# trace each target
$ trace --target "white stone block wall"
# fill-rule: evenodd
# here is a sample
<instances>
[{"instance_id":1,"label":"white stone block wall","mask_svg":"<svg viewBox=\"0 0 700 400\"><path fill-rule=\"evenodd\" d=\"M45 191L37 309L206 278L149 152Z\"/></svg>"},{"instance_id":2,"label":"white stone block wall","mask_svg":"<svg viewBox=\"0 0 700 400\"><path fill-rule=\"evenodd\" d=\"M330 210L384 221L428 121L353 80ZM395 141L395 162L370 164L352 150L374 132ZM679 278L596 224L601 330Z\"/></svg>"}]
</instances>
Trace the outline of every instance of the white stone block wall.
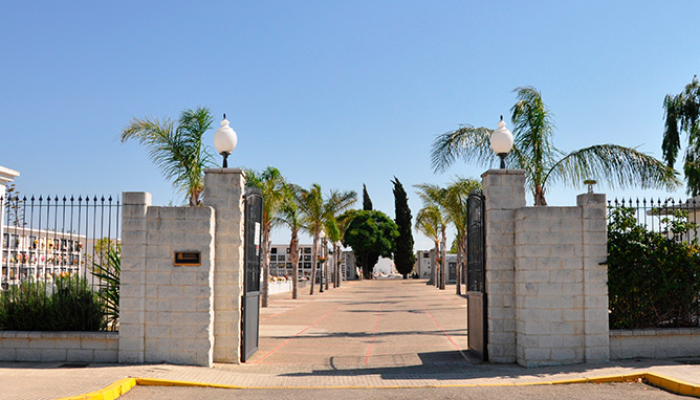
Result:
<instances>
[{"instance_id":1,"label":"white stone block wall","mask_svg":"<svg viewBox=\"0 0 700 400\"><path fill-rule=\"evenodd\" d=\"M528 207L517 210L515 214L516 244L515 284L517 339L517 362L524 366L535 366L592 362L604 362L609 360L608 302L607 289L607 267L599 264L607 258L607 239L605 207L605 195L589 194L578 196L576 207Z\"/></svg>"},{"instance_id":2,"label":"white stone block wall","mask_svg":"<svg viewBox=\"0 0 700 400\"><path fill-rule=\"evenodd\" d=\"M607 229L605 195L589 194L577 196L577 207L525 207L525 178L522 170L490 170L482 175L485 200L487 321L488 325L488 349L489 361L499 363L517 362L526 366L608 361L610 357L608 321L607 267L599 264L607 259Z\"/></svg>"},{"instance_id":3,"label":"white stone block wall","mask_svg":"<svg viewBox=\"0 0 700 400\"><path fill-rule=\"evenodd\" d=\"M212 366L214 342L214 267L215 213L213 207L149 207L147 213L147 255L145 285L145 333L144 362L149 363L164 362L178 364ZM175 252L201 252L201 266L174 266Z\"/></svg>"},{"instance_id":4,"label":"white stone block wall","mask_svg":"<svg viewBox=\"0 0 700 400\"><path fill-rule=\"evenodd\" d=\"M639 358L646 358L659 359L681 357L700 357L700 328L671 328L653 329L624 330L610 330L610 359L615 360Z\"/></svg>"},{"instance_id":5,"label":"white stone block wall","mask_svg":"<svg viewBox=\"0 0 700 400\"><path fill-rule=\"evenodd\" d=\"M525 367L583 362L585 345L584 332L584 307L582 210L578 207L528 207L516 210L516 257L515 284L517 339L517 362Z\"/></svg>"},{"instance_id":6,"label":"white stone block wall","mask_svg":"<svg viewBox=\"0 0 700 400\"><path fill-rule=\"evenodd\" d=\"M151 194L146 192L124 192L122 196L122 239L120 290L119 363L143 363L145 347L145 318L147 235L146 212L151 203Z\"/></svg>"},{"instance_id":7,"label":"white stone block wall","mask_svg":"<svg viewBox=\"0 0 700 400\"><path fill-rule=\"evenodd\" d=\"M515 210L525 206L525 178L523 170L513 170L499 169L486 171L482 176L484 196L486 240L486 288L488 303L487 321L488 329L488 353L489 361L497 363L510 363L516 361L516 333L514 271L515 267Z\"/></svg>"},{"instance_id":8,"label":"white stone block wall","mask_svg":"<svg viewBox=\"0 0 700 400\"><path fill-rule=\"evenodd\" d=\"M13 331L0 331L0 361L27 362L73 362L96 363L113 363L118 361L118 332L35 332Z\"/></svg>"},{"instance_id":9,"label":"white stone block wall","mask_svg":"<svg viewBox=\"0 0 700 400\"><path fill-rule=\"evenodd\" d=\"M152 207L150 194L141 192L123 193L122 234L122 257L120 311L119 363L165 362L169 363L212 366L213 361L214 333L214 257L215 213L212 207ZM201 253L201 266L174 266L174 254L179 251L196 251Z\"/></svg>"},{"instance_id":10,"label":"white stone block wall","mask_svg":"<svg viewBox=\"0 0 700 400\"><path fill-rule=\"evenodd\" d=\"M577 196L577 205L582 208L583 256L584 301L585 317L584 331L585 337L585 362L606 362L610 360L609 325L608 266L600 264L607 260L608 251L607 246L607 237L606 196L602 194L596 194L591 193Z\"/></svg>"},{"instance_id":11,"label":"white stone block wall","mask_svg":"<svg viewBox=\"0 0 700 400\"><path fill-rule=\"evenodd\" d=\"M245 176L241 169L229 168L225 169L205 169L205 181L204 204L216 208L216 246L215 299L215 338L214 361L225 363L240 363L242 334L241 329L241 301L243 292L244 272L244 250L243 246L244 230L244 204Z\"/></svg>"}]
</instances>

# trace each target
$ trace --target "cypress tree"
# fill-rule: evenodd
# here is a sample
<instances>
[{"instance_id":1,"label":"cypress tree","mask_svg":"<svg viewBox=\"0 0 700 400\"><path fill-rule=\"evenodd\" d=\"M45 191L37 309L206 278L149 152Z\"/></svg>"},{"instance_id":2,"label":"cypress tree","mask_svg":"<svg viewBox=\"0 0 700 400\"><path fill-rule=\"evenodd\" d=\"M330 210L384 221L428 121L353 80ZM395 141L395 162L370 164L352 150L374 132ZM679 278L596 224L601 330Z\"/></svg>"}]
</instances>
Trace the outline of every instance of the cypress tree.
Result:
<instances>
[{"instance_id":1,"label":"cypress tree","mask_svg":"<svg viewBox=\"0 0 700 400\"><path fill-rule=\"evenodd\" d=\"M363 210L368 211L374 210L373 209L373 207L372 202L367 191L365 184L363 182Z\"/></svg>"},{"instance_id":2,"label":"cypress tree","mask_svg":"<svg viewBox=\"0 0 700 400\"><path fill-rule=\"evenodd\" d=\"M396 241L396 248L394 260L397 270L406 279L408 274L412 272L416 260L414 250L414 240L412 234L412 217L408 202L407 195L402 185L395 176L392 182L394 186L393 191L395 202L395 222L398 227L399 235Z\"/></svg>"}]
</instances>

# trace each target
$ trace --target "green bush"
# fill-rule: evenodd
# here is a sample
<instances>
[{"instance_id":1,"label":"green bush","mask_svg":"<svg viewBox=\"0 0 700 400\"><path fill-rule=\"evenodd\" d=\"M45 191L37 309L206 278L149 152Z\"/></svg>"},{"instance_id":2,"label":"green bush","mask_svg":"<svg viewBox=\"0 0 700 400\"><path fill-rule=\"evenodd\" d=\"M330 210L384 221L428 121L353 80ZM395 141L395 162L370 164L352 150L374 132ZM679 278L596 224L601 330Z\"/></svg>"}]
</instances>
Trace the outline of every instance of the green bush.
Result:
<instances>
[{"instance_id":1,"label":"green bush","mask_svg":"<svg viewBox=\"0 0 700 400\"><path fill-rule=\"evenodd\" d=\"M700 246L697 239L687 242L676 241L660 233L648 231L636 222L634 208L617 208L612 211L608 229L608 259L606 263L609 269L610 328L615 329L629 329L653 327L682 327L697 326L700 309L698 298L700 291ZM669 225L669 233L678 236L696 228L695 224L687 223L687 216L680 212L671 220L665 220Z\"/></svg>"},{"instance_id":2,"label":"green bush","mask_svg":"<svg viewBox=\"0 0 700 400\"><path fill-rule=\"evenodd\" d=\"M25 282L6 291L0 293L0 330L45 331L97 331L106 329L105 310L105 303L97 293L93 292L85 279L78 276L57 277L55 283L33 282Z\"/></svg>"}]
</instances>

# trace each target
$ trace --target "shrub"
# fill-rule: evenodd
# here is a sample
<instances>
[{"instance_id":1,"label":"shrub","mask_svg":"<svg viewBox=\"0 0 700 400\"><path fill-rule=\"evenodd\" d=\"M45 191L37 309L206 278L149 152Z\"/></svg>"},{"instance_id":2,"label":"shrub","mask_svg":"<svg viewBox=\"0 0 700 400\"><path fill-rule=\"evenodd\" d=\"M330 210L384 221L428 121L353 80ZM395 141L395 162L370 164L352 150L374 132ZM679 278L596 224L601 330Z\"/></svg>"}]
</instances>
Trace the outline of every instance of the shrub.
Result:
<instances>
[{"instance_id":1,"label":"shrub","mask_svg":"<svg viewBox=\"0 0 700 400\"><path fill-rule=\"evenodd\" d=\"M12 287L8 290L0 293L0 330L47 331L96 331L105 329L106 325L104 316L105 305L98 294L92 291L86 280L76 275L57 278L54 284L42 282L24 282L20 285Z\"/></svg>"},{"instance_id":2,"label":"shrub","mask_svg":"<svg viewBox=\"0 0 700 400\"><path fill-rule=\"evenodd\" d=\"M660 233L648 231L636 221L633 208L617 208L612 211L608 229L608 259L610 318L610 328L615 329L630 329L652 327L680 327L697 326L700 309L698 299L700 291L700 248L697 238L689 242L676 241ZM670 224L670 233L677 237L696 227L689 222L683 212L679 212L672 221L663 221Z\"/></svg>"},{"instance_id":3,"label":"shrub","mask_svg":"<svg viewBox=\"0 0 700 400\"><path fill-rule=\"evenodd\" d=\"M102 299L105 303L105 313L106 323L109 330L117 330L118 326L120 290L120 247L114 248L110 247L106 253L107 264L102 264L93 263L94 269L93 273L95 277L99 279L103 286L101 288L99 292Z\"/></svg>"}]
</instances>

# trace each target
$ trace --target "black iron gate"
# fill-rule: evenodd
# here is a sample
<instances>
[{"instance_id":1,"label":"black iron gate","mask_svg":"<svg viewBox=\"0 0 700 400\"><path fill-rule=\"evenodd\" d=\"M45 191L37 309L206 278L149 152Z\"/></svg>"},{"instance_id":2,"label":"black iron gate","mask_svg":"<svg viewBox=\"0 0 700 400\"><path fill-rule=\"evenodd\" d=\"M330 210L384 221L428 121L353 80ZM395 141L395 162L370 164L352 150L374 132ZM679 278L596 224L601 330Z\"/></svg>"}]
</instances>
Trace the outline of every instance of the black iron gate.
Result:
<instances>
[{"instance_id":1,"label":"black iron gate","mask_svg":"<svg viewBox=\"0 0 700 400\"><path fill-rule=\"evenodd\" d=\"M483 208L484 200L482 192L469 194L467 205L467 287L468 309L468 349L484 360L488 360L487 349L487 304L485 260L485 245L484 212Z\"/></svg>"},{"instance_id":2,"label":"black iron gate","mask_svg":"<svg viewBox=\"0 0 700 400\"><path fill-rule=\"evenodd\" d=\"M259 326L260 302L261 236L262 232L261 227L263 211L263 200L261 191L256 188L247 188L245 196L245 211L244 270L244 292L242 298L242 362L247 361L257 351L259 343Z\"/></svg>"}]
</instances>

